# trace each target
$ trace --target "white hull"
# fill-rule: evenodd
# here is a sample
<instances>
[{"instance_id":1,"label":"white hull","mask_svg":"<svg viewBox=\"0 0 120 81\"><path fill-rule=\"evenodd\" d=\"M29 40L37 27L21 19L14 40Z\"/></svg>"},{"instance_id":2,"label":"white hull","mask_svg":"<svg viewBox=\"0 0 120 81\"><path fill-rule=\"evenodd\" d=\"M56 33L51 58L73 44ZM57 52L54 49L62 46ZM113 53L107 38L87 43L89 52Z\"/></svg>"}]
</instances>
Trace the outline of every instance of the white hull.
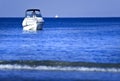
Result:
<instances>
[{"instance_id":1,"label":"white hull","mask_svg":"<svg viewBox=\"0 0 120 81\"><path fill-rule=\"evenodd\" d=\"M28 25L23 27L23 30L27 31L30 30L36 31L37 30L42 30L43 24L44 23L36 23L34 24Z\"/></svg>"},{"instance_id":2,"label":"white hull","mask_svg":"<svg viewBox=\"0 0 120 81\"><path fill-rule=\"evenodd\" d=\"M26 18L24 19L22 24L23 26L23 30L27 31L31 30L30 31L42 30L43 25L44 21L43 18L40 18L37 17L33 18Z\"/></svg>"}]
</instances>

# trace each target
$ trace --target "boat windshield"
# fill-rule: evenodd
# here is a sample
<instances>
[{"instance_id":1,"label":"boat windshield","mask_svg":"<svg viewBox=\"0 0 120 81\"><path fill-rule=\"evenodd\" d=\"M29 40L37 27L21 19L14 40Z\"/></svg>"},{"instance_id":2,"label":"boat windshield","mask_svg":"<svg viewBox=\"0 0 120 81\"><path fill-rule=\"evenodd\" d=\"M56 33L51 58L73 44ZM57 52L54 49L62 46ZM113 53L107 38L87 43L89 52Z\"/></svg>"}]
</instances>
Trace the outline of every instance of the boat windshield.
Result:
<instances>
[{"instance_id":1,"label":"boat windshield","mask_svg":"<svg viewBox=\"0 0 120 81\"><path fill-rule=\"evenodd\" d=\"M26 13L26 17L42 17L39 11L27 11Z\"/></svg>"}]
</instances>

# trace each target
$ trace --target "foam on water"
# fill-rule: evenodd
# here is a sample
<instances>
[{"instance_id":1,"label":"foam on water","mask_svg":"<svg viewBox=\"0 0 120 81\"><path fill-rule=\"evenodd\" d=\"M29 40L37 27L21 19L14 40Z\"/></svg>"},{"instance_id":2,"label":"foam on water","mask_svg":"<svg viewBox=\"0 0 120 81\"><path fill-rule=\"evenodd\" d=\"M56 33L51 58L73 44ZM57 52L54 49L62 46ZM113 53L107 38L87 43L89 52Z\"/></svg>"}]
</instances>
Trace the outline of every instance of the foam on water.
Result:
<instances>
[{"instance_id":1,"label":"foam on water","mask_svg":"<svg viewBox=\"0 0 120 81\"><path fill-rule=\"evenodd\" d=\"M35 66L31 67L33 66L23 65L25 66L17 65L9 65L11 64L2 65L1 63L0 67L1 71L3 69L9 69L13 70L11 69L20 70L24 70L22 69L29 70L48 70L57 71L55 70L62 71L93 71L106 72L120 72L120 68L103 68L89 67L68 67L54 66L37 66L33 67Z\"/></svg>"}]
</instances>

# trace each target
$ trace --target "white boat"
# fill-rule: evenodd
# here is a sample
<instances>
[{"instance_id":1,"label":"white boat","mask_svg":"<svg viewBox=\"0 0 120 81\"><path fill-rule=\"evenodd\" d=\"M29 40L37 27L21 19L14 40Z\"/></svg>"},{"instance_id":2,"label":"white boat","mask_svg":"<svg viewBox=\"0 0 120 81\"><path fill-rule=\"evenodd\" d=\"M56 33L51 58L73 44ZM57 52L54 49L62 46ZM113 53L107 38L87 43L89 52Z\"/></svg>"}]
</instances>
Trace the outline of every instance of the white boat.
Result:
<instances>
[{"instance_id":1,"label":"white boat","mask_svg":"<svg viewBox=\"0 0 120 81\"><path fill-rule=\"evenodd\" d=\"M58 18L60 16L56 15L55 18Z\"/></svg>"},{"instance_id":2,"label":"white boat","mask_svg":"<svg viewBox=\"0 0 120 81\"><path fill-rule=\"evenodd\" d=\"M39 9L30 9L26 10L26 14L25 12L26 15L22 23L23 29L24 30L28 31L29 30L35 31L38 30L42 30L43 24L44 22L43 17L42 17Z\"/></svg>"}]
</instances>

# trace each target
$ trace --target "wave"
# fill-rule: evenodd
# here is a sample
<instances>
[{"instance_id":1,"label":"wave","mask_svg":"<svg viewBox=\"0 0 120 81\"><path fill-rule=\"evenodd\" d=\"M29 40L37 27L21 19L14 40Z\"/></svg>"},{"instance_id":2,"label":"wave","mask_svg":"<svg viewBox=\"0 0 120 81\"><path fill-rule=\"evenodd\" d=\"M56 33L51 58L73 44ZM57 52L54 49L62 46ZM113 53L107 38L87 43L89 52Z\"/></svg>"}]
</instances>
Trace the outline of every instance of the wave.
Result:
<instances>
[{"instance_id":1,"label":"wave","mask_svg":"<svg viewBox=\"0 0 120 81\"><path fill-rule=\"evenodd\" d=\"M0 61L0 67L1 71L3 69L9 69L13 70L11 69L20 70L50 70L65 71L93 71L108 72L120 72L120 64L116 64L100 63L95 63L79 62L71 62L55 61Z\"/></svg>"},{"instance_id":2,"label":"wave","mask_svg":"<svg viewBox=\"0 0 120 81\"><path fill-rule=\"evenodd\" d=\"M56 66L58 67L52 66L39 66L33 67L25 65L24 66L18 65L10 65L6 64L8 65L0 65L0 69L10 69L23 70L49 70L53 71L51 70L57 71L55 70L60 71L94 71L107 72L120 72L120 68L103 68L89 67L64 67Z\"/></svg>"}]
</instances>

